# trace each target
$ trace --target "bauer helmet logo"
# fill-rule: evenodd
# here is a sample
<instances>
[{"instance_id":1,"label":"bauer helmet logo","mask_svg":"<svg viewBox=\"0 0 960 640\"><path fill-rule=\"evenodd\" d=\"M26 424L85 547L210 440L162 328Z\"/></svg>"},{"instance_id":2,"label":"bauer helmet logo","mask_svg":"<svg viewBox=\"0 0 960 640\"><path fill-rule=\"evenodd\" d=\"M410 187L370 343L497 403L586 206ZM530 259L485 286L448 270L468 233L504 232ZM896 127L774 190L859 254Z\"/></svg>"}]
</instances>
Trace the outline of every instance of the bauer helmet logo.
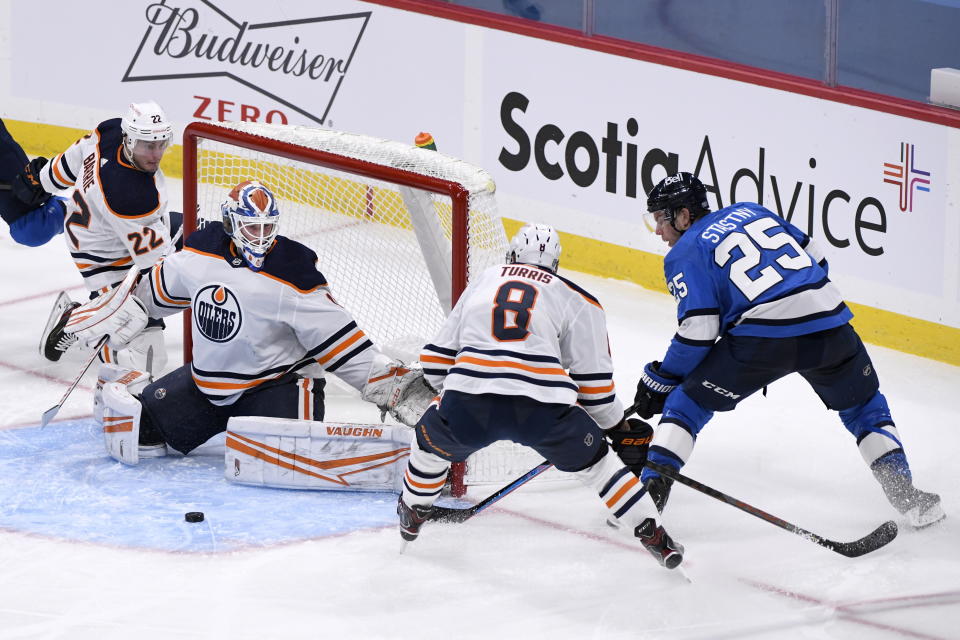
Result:
<instances>
[{"instance_id":1,"label":"bauer helmet logo","mask_svg":"<svg viewBox=\"0 0 960 640\"><path fill-rule=\"evenodd\" d=\"M585 437L584 440L584 444L589 447L593 444L594 438L592 434L588 433Z\"/></svg>"},{"instance_id":2,"label":"bauer helmet logo","mask_svg":"<svg viewBox=\"0 0 960 640\"><path fill-rule=\"evenodd\" d=\"M864 377L868 377L871 375L872 371L872 366L870 365L866 365L863 369L862 373Z\"/></svg>"}]
</instances>

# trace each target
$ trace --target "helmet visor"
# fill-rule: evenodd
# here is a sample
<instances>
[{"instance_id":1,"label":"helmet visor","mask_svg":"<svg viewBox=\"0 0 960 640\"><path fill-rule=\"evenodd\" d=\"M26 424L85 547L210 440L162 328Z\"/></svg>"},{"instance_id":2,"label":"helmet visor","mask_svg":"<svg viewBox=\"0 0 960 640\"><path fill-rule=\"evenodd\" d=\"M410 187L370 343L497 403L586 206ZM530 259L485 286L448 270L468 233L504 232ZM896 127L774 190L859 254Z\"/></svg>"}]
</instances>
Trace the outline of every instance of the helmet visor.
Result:
<instances>
[{"instance_id":1,"label":"helmet visor","mask_svg":"<svg viewBox=\"0 0 960 640\"><path fill-rule=\"evenodd\" d=\"M644 224L648 231L652 233L655 233L659 225L670 223L671 217L668 210L664 209L661 209L644 213L643 218Z\"/></svg>"}]
</instances>

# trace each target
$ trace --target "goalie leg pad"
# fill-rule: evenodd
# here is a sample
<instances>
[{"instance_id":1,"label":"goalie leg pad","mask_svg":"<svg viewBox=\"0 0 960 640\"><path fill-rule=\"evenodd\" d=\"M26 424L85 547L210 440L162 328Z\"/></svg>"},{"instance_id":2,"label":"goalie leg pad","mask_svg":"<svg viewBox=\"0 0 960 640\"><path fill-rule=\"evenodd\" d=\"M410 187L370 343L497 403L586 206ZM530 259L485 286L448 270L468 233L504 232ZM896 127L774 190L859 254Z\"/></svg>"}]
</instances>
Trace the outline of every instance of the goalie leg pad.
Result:
<instances>
[{"instance_id":1,"label":"goalie leg pad","mask_svg":"<svg viewBox=\"0 0 960 640\"><path fill-rule=\"evenodd\" d=\"M93 415L95 420L102 425L103 421L103 388L106 383L117 382L126 386L128 391L131 395L138 396L150 381L149 375L142 371L111 364L102 364L98 372L98 377L94 393Z\"/></svg>"},{"instance_id":2,"label":"goalie leg pad","mask_svg":"<svg viewBox=\"0 0 960 640\"><path fill-rule=\"evenodd\" d=\"M400 491L406 460L410 453L411 432L407 427L310 421L291 419L244 416L230 418L228 423L225 456L225 479L242 484L282 488L357 491Z\"/></svg>"},{"instance_id":3,"label":"goalie leg pad","mask_svg":"<svg viewBox=\"0 0 960 640\"><path fill-rule=\"evenodd\" d=\"M136 465L139 461L139 436L142 404L128 392L126 385L116 382L105 383L103 390L103 431L107 453L120 462L130 465Z\"/></svg>"}]
</instances>

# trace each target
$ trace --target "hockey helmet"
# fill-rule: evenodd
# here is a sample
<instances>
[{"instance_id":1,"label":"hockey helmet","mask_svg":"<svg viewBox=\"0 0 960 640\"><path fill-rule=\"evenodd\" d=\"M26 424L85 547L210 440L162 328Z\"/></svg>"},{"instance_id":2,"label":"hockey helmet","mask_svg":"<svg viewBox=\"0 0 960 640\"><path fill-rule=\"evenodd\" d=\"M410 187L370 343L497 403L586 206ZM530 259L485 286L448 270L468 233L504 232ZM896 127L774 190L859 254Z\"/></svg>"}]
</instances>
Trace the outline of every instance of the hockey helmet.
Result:
<instances>
[{"instance_id":1,"label":"hockey helmet","mask_svg":"<svg viewBox=\"0 0 960 640\"><path fill-rule=\"evenodd\" d=\"M702 182L693 174L686 172L680 172L673 175L667 176L651 189L647 197L647 206L648 226L654 229L656 225L653 221L654 214L658 212L664 212L664 219L673 226L676 214L683 208L687 208L691 213L691 221L710 211L706 195L706 189Z\"/></svg>"},{"instance_id":2,"label":"hockey helmet","mask_svg":"<svg viewBox=\"0 0 960 640\"><path fill-rule=\"evenodd\" d=\"M506 255L507 264L519 263L540 265L555 273L558 267L561 250L558 234L553 227L543 224L527 224L520 229L512 239Z\"/></svg>"},{"instance_id":3,"label":"hockey helmet","mask_svg":"<svg viewBox=\"0 0 960 640\"><path fill-rule=\"evenodd\" d=\"M231 237L235 245L250 268L255 271L259 271L263 265L266 255L272 247L279 232L279 212L274 195L265 185L258 181L244 181L232 189L228 197L221 206L222 219L225 232Z\"/></svg>"},{"instance_id":4,"label":"hockey helmet","mask_svg":"<svg viewBox=\"0 0 960 640\"><path fill-rule=\"evenodd\" d=\"M127 157L136 164L134 152L140 141L149 143L161 141L161 151L165 150L170 143L172 135L172 127L161 107L154 101L139 103L131 103L121 119L121 130L123 134L123 144Z\"/></svg>"}]
</instances>

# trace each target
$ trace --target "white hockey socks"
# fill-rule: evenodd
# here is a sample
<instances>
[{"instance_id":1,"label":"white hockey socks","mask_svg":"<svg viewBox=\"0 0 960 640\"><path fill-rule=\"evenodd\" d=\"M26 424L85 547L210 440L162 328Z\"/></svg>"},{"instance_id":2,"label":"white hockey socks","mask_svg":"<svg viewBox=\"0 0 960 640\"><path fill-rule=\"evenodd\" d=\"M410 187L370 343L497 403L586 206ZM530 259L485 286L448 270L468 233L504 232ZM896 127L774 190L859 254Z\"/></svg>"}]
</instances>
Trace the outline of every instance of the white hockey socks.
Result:
<instances>
[{"instance_id":1,"label":"white hockey socks","mask_svg":"<svg viewBox=\"0 0 960 640\"><path fill-rule=\"evenodd\" d=\"M409 506L415 505L431 506L439 495L445 483L451 463L432 453L422 450L414 442L403 479L402 500Z\"/></svg>"},{"instance_id":2,"label":"white hockey socks","mask_svg":"<svg viewBox=\"0 0 960 640\"><path fill-rule=\"evenodd\" d=\"M614 517L632 534L636 527L651 517L657 523L659 516L652 498L644 490L638 477L625 466L612 449L608 449L607 453L595 464L574 474L580 481L597 491L601 499Z\"/></svg>"}]
</instances>

